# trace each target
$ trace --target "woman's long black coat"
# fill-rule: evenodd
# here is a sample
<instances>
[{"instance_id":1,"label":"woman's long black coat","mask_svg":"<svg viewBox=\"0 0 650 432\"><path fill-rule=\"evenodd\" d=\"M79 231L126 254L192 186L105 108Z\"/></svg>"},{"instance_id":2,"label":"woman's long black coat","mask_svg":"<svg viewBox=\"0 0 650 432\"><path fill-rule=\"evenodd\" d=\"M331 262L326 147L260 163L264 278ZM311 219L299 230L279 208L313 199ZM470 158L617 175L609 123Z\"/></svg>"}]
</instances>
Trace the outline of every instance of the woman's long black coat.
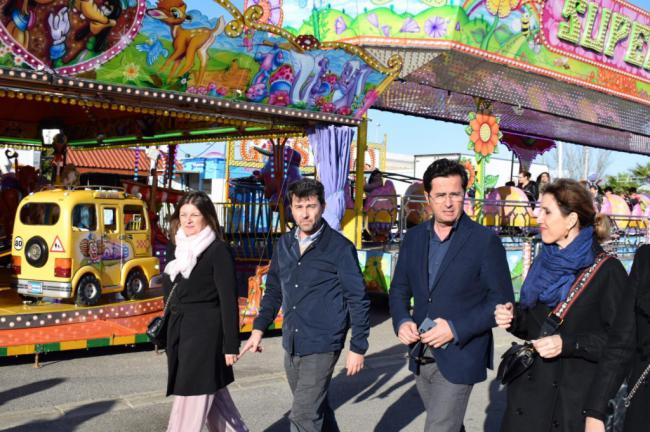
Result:
<instances>
[{"instance_id":1,"label":"woman's long black coat","mask_svg":"<svg viewBox=\"0 0 650 432\"><path fill-rule=\"evenodd\" d=\"M614 331L609 335L608 346L591 390L587 410L589 415L603 420L608 412L607 401L614 396L624 378L628 376L628 391L632 388L650 362L650 244L637 249L628 284L637 295L625 297L620 307ZM645 432L650 430L650 385L647 380L635 394L625 416L624 432Z\"/></svg>"},{"instance_id":2,"label":"woman's long black coat","mask_svg":"<svg viewBox=\"0 0 650 432\"><path fill-rule=\"evenodd\" d=\"M626 292L627 273L618 260L610 258L604 263L568 313L558 332L562 336L563 346L560 356L547 360L538 358L530 369L507 387L507 406L502 425L502 432L542 432L555 431L570 432L583 431L585 419L584 406L603 348L606 343L608 330L612 325L620 299ZM541 326L551 309L543 304L537 304L534 308L526 310L517 305L514 320L510 330L516 336L525 340L533 340L538 338Z\"/></svg>"},{"instance_id":3,"label":"woman's long black coat","mask_svg":"<svg viewBox=\"0 0 650 432\"><path fill-rule=\"evenodd\" d=\"M169 303L168 309L170 313L167 342L168 372L167 396L171 394L184 396L208 394L212 394L234 381L232 368L225 364L224 354L237 354L239 350L239 331L238 298L235 271L233 258L224 242L216 239L199 257L188 279L183 279L181 274L177 277L178 285ZM173 285L166 273L162 279L166 302ZM168 253L168 259L173 259L173 248Z\"/></svg>"},{"instance_id":4,"label":"woman's long black coat","mask_svg":"<svg viewBox=\"0 0 650 432\"><path fill-rule=\"evenodd\" d=\"M637 291L635 308L636 324L636 349L633 356L631 372L629 378L629 390L636 383L644 370L650 363L650 245L645 245L638 250L635 259L630 278ZM648 431L650 427L650 379L646 379L633 398L630 406L626 414L624 432L635 432Z\"/></svg>"}]
</instances>

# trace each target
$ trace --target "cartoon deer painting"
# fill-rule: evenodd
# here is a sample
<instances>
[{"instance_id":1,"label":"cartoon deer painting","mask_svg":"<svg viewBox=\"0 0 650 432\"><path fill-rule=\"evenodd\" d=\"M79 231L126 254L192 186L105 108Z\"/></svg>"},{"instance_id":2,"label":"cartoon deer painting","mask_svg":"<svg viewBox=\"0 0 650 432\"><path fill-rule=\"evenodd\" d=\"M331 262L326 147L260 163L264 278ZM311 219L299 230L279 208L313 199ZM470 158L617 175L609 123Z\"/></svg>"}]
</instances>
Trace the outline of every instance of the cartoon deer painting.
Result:
<instances>
[{"instance_id":1,"label":"cartoon deer painting","mask_svg":"<svg viewBox=\"0 0 650 432\"><path fill-rule=\"evenodd\" d=\"M182 23L192 20L191 16L187 15L187 7L183 0L159 0L156 8L147 9L146 13L152 18L160 20L170 27L173 40L173 52L164 63L161 72L172 66L168 78L168 82L177 76L181 76L188 72L193 67L196 55L200 63L196 85L201 84L208 60L207 51L218 35L222 33L225 27L225 21L223 17L219 18L213 29L204 27L200 28L188 29L181 27Z\"/></svg>"}]
</instances>

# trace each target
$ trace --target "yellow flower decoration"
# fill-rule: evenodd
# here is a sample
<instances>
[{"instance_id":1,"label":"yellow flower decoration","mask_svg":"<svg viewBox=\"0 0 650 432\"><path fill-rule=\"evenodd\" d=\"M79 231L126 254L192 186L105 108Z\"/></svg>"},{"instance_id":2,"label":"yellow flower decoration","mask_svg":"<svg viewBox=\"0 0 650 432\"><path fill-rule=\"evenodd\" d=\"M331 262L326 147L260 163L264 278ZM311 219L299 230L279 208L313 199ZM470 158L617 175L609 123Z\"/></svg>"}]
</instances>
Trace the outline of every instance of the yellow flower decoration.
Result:
<instances>
[{"instance_id":1,"label":"yellow flower decoration","mask_svg":"<svg viewBox=\"0 0 650 432\"><path fill-rule=\"evenodd\" d=\"M486 0L486 7L490 14L497 15L501 18L507 17L513 10L517 9L521 0Z\"/></svg>"},{"instance_id":2,"label":"yellow flower decoration","mask_svg":"<svg viewBox=\"0 0 650 432\"><path fill-rule=\"evenodd\" d=\"M132 63L131 63L127 65L126 66L123 72L123 75L125 79L130 81L134 81L138 78L140 73L140 69L139 65Z\"/></svg>"}]
</instances>

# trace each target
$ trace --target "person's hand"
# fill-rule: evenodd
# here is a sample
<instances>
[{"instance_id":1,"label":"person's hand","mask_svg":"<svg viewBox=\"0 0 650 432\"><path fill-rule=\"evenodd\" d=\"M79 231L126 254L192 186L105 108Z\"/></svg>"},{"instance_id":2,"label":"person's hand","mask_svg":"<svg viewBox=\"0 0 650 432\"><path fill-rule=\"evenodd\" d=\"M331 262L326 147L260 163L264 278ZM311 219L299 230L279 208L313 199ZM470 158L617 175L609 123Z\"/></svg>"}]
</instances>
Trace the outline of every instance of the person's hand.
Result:
<instances>
[{"instance_id":1,"label":"person's hand","mask_svg":"<svg viewBox=\"0 0 650 432\"><path fill-rule=\"evenodd\" d=\"M412 321L407 321L400 325L398 332L398 337L401 342L405 345L409 345L416 342L420 339L420 334L419 336L417 325Z\"/></svg>"},{"instance_id":2,"label":"person's hand","mask_svg":"<svg viewBox=\"0 0 650 432\"><path fill-rule=\"evenodd\" d=\"M548 359L557 357L561 353L563 344L562 339L560 335L554 335L541 338L532 342L535 349L539 354L542 358L546 358Z\"/></svg>"},{"instance_id":3,"label":"person's hand","mask_svg":"<svg viewBox=\"0 0 650 432\"><path fill-rule=\"evenodd\" d=\"M605 432L606 430L604 422L598 419L591 417L586 417L585 428L585 432Z\"/></svg>"},{"instance_id":4,"label":"person's hand","mask_svg":"<svg viewBox=\"0 0 650 432\"><path fill-rule=\"evenodd\" d=\"M62 9L57 12L57 14L50 13L48 17L48 23L50 27L51 36L53 41L53 45L57 45L62 44L65 40L65 38L70 29L70 24L67 7L63 7Z\"/></svg>"},{"instance_id":5,"label":"person's hand","mask_svg":"<svg viewBox=\"0 0 650 432\"><path fill-rule=\"evenodd\" d=\"M364 356L360 354L349 351L347 356L346 361L347 376L351 376L355 375L360 372L364 365Z\"/></svg>"},{"instance_id":6,"label":"person's hand","mask_svg":"<svg viewBox=\"0 0 650 432\"><path fill-rule=\"evenodd\" d=\"M494 313L496 322L499 328L508 329L511 325L512 321L514 317L514 308L512 303L509 302L505 304L497 304Z\"/></svg>"},{"instance_id":7,"label":"person's hand","mask_svg":"<svg viewBox=\"0 0 650 432\"><path fill-rule=\"evenodd\" d=\"M263 332L259 330L253 330L249 338L240 352L238 356L238 359L242 357L246 352L262 352L261 340L263 335Z\"/></svg>"},{"instance_id":8,"label":"person's hand","mask_svg":"<svg viewBox=\"0 0 650 432\"><path fill-rule=\"evenodd\" d=\"M453 333L448 322L442 318L438 318L433 321L437 323L433 328L426 332L421 335L421 341L429 345L434 348L439 348L447 343L453 341L454 337Z\"/></svg>"},{"instance_id":9,"label":"person's hand","mask_svg":"<svg viewBox=\"0 0 650 432\"><path fill-rule=\"evenodd\" d=\"M227 366L233 366L236 362L238 359L238 355L234 354L225 354L225 361Z\"/></svg>"}]
</instances>

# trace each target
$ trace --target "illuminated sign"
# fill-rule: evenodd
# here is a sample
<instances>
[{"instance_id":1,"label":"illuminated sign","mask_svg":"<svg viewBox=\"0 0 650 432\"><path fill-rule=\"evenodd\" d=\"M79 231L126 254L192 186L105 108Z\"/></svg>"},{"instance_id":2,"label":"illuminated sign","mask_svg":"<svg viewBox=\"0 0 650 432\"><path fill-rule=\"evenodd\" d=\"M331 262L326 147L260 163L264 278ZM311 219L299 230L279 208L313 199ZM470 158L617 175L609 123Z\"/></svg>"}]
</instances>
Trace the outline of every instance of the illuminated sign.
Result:
<instances>
[{"instance_id":1,"label":"illuminated sign","mask_svg":"<svg viewBox=\"0 0 650 432\"><path fill-rule=\"evenodd\" d=\"M542 27L546 44L552 51L585 61L600 66L607 66L618 71L650 80L650 14L630 4L616 0L548 0L544 6Z\"/></svg>"}]
</instances>

